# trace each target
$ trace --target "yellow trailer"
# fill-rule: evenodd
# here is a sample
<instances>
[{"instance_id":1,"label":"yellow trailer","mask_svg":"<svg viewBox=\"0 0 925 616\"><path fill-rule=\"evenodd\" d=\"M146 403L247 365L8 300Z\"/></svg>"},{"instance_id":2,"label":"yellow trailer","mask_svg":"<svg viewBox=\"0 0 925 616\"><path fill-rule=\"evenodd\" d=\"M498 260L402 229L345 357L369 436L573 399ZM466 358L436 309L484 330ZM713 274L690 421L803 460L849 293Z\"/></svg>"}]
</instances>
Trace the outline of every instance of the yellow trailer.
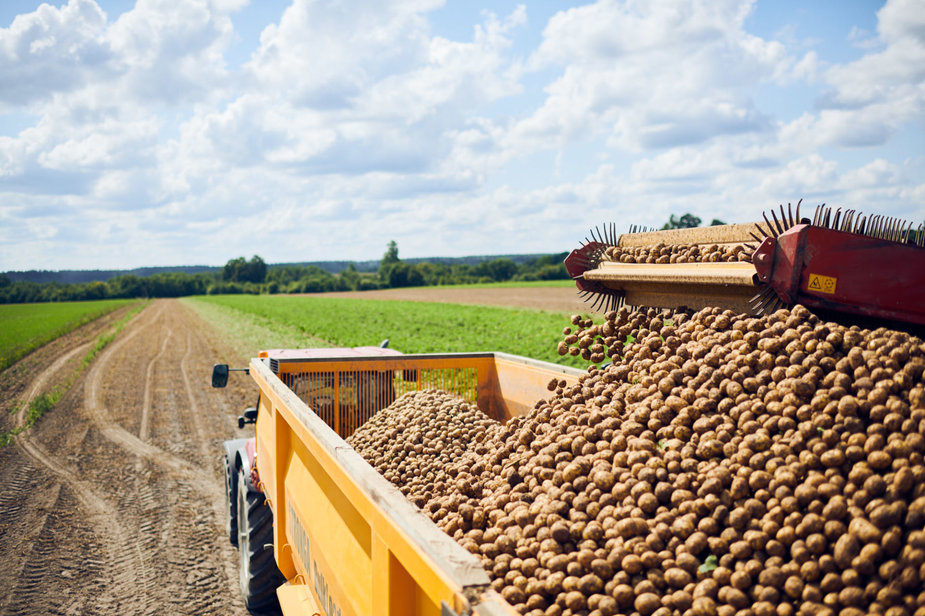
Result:
<instances>
[{"instance_id":1,"label":"yellow trailer","mask_svg":"<svg viewBox=\"0 0 925 616\"><path fill-rule=\"evenodd\" d=\"M229 536L239 548L242 592L252 613L283 611L287 616L432 615L513 616L517 612L489 587L489 578L478 559L448 536L343 441L376 412L406 392L432 388L457 393L500 422L527 412L548 393L546 386L553 377L575 383L582 371L502 353L402 355L386 348L262 352L247 369L259 388L258 406L247 410L240 423L256 422L255 438L225 442L226 491L229 503ZM213 386L223 386L229 370L222 364L213 373Z\"/></svg>"}]
</instances>

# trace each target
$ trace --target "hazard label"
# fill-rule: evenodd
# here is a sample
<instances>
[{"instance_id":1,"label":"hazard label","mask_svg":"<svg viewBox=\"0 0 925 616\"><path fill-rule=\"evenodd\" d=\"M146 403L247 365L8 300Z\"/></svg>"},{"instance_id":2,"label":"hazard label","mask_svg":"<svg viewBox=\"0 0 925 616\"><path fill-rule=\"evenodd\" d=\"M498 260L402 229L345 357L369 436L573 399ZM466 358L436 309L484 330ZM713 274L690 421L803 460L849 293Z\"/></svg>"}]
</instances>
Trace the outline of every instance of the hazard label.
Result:
<instances>
[{"instance_id":1,"label":"hazard label","mask_svg":"<svg viewBox=\"0 0 925 616\"><path fill-rule=\"evenodd\" d=\"M818 292L829 294L835 294L837 278L809 273L808 290Z\"/></svg>"}]
</instances>

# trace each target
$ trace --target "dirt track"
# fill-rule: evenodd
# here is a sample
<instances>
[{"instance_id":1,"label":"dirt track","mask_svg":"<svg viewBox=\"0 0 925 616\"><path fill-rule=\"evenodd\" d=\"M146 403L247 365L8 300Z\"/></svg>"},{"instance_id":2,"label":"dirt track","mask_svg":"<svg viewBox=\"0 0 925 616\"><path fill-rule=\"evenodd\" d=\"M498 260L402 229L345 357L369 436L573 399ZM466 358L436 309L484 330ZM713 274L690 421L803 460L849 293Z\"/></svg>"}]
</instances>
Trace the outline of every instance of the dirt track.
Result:
<instances>
[{"instance_id":1,"label":"dirt track","mask_svg":"<svg viewBox=\"0 0 925 616\"><path fill-rule=\"evenodd\" d=\"M215 333L176 300L159 300L149 305L103 350L54 409L0 452L0 602L0 614L244 614L237 590L236 554L225 538L223 508L224 494L219 458L222 440L240 435L233 421L250 394L243 379L220 393L207 387L211 364L219 357L237 361ZM26 400L72 373L97 336L109 327L116 316L90 324L34 353L3 374L0 392L4 429L22 422L24 403L11 415L16 400Z\"/></svg>"}]
</instances>

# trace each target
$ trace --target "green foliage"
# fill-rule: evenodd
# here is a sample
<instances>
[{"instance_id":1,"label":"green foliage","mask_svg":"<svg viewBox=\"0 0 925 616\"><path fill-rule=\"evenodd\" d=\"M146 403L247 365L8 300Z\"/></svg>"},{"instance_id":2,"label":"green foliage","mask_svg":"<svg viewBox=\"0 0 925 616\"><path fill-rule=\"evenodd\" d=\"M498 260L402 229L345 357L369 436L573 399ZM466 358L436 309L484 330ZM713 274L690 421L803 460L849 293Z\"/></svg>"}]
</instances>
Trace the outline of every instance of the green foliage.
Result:
<instances>
[{"instance_id":1,"label":"green foliage","mask_svg":"<svg viewBox=\"0 0 925 616\"><path fill-rule=\"evenodd\" d=\"M66 302L50 304L21 304L0 306L0 370L3 370L33 350L80 326L131 302L126 300L105 300L92 302Z\"/></svg>"},{"instance_id":2,"label":"green foliage","mask_svg":"<svg viewBox=\"0 0 925 616\"><path fill-rule=\"evenodd\" d=\"M716 555L711 554L706 557L704 562L698 568L698 572L704 574L708 574L715 570L718 566L718 559Z\"/></svg>"},{"instance_id":3,"label":"green foliage","mask_svg":"<svg viewBox=\"0 0 925 616\"><path fill-rule=\"evenodd\" d=\"M689 228L694 228L700 226L701 222L701 219L689 213L686 213L679 218L674 215L670 215L669 221L660 228L663 230ZM714 218L710 221L710 226L715 226L728 224L718 219Z\"/></svg>"},{"instance_id":4,"label":"green foliage","mask_svg":"<svg viewBox=\"0 0 925 616\"><path fill-rule=\"evenodd\" d=\"M207 296L190 301L206 302L236 310L250 318L255 315L291 328L304 336L323 340L332 346L345 347L376 345L386 338L391 340L390 346L405 353L486 351L501 351L552 362L587 366L576 358L559 356L556 347L562 327L569 320L567 315L541 311L438 303L339 299L313 297L262 296Z\"/></svg>"},{"instance_id":5,"label":"green foliage","mask_svg":"<svg viewBox=\"0 0 925 616\"><path fill-rule=\"evenodd\" d=\"M689 213L687 213L678 218L673 213L670 217L669 221L662 226L662 230L699 227L701 219Z\"/></svg>"},{"instance_id":6,"label":"green foliage","mask_svg":"<svg viewBox=\"0 0 925 616\"><path fill-rule=\"evenodd\" d=\"M262 283L265 281L267 273L267 265L260 256L254 255L249 261L245 261L244 257L239 257L228 261L222 271L222 281L243 282Z\"/></svg>"}]
</instances>

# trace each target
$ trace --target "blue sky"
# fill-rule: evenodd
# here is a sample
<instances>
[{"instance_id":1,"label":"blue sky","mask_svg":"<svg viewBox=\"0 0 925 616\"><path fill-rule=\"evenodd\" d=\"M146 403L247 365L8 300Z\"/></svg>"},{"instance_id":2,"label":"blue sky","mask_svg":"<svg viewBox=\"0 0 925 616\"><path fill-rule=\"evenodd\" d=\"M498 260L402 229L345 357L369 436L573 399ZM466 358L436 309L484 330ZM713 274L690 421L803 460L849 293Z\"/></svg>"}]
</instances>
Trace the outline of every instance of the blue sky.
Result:
<instances>
[{"instance_id":1,"label":"blue sky","mask_svg":"<svg viewBox=\"0 0 925 616\"><path fill-rule=\"evenodd\" d=\"M554 252L575 248L595 224L658 226L675 213L739 223L760 218L761 211L798 199L924 222L925 209L925 13L919 0L852 2L638 0L585 3L326 0L74 0L46 3L6 0L0 4L0 270L115 269L162 265L221 264L234 257L258 254L271 263L314 260L377 259L394 239L402 257Z\"/></svg>"}]
</instances>

